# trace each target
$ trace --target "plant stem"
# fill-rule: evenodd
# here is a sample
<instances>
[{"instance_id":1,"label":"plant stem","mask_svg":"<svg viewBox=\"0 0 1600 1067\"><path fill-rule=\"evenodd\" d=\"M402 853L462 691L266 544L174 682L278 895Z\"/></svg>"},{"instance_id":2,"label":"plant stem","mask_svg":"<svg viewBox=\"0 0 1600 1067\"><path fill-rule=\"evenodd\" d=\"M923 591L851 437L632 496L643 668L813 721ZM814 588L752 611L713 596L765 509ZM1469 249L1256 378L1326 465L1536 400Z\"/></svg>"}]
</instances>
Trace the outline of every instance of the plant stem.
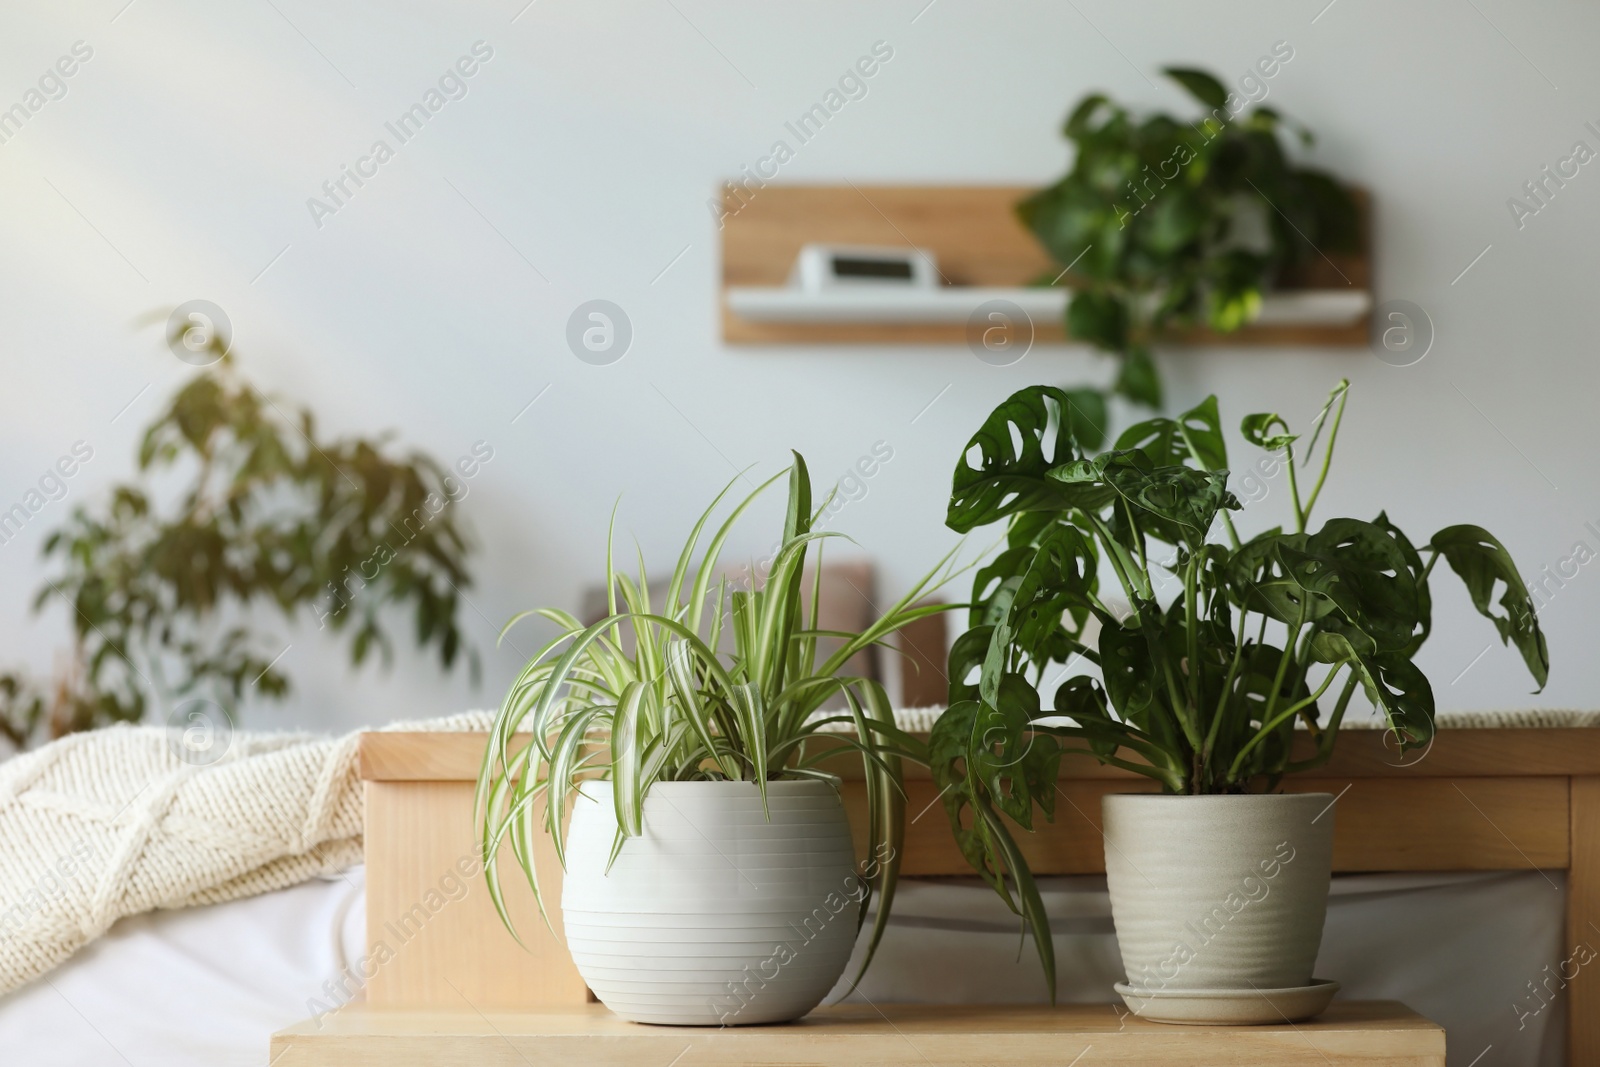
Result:
<instances>
[{"instance_id":1,"label":"plant stem","mask_svg":"<svg viewBox=\"0 0 1600 1067\"><path fill-rule=\"evenodd\" d=\"M1174 792L1181 792L1183 784L1181 774L1169 768L1140 764L1113 756L1104 756L1097 753L1091 748L1080 749L1064 748L1062 752L1088 755L1102 763L1158 780Z\"/></svg>"},{"instance_id":2,"label":"plant stem","mask_svg":"<svg viewBox=\"0 0 1600 1067\"><path fill-rule=\"evenodd\" d=\"M1356 674L1352 669L1333 712L1324 730L1317 754L1308 760L1290 763L1286 768L1286 773L1297 773L1323 766L1331 758L1333 747L1341 722L1358 681Z\"/></svg>"},{"instance_id":3,"label":"plant stem","mask_svg":"<svg viewBox=\"0 0 1600 1067\"><path fill-rule=\"evenodd\" d=\"M1124 567L1122 558L1125 552L1122 545L1116 541L1110 529L1099 516L1087 511L1079 511L1080 514L1106 548L1105 554L1130 601L1130 606L1136 605L1141 599L1149 599L1148 594L1140 596L1141 590L1136 590L1133 580ZM1144 588L1149 586L1148 576Z\"/></svg>"},{"instance_id":4,"label":"plant stem","mask_svg":"<svg viewBox=\"0 0 1600 1067\"><path fill-rule=\"evenodd\" d=\"M1184 583L1187 645L1189 693L1189 702L1192 710L1198 712L1200 702L1199 687L1199 638L1197 626L1196 570L1199 557L1191 555L1185 569Z\"/></svg>"},{"instance_id":5,"label":"plant stem","mask_svg":"<svg viewBox=\"0 0 1600 1067\"><path fill-rule=\"evenodd\" d=\"M1295 646L1300 631L1304 624L1305 604L1302 602L1297 613L1295 624L1288 634L1268 699L1263 715L1264 724L1272 715L1280 693L1288 667L1294 657Z\"/></svg>"},{"instance_id":6,"label":"plant stem","mask_svg":"<svg viewBox=\"0 0 1600 1067\"><path fill-rule=\"evenodd\" d=\"M1298 486L1296 468L1292 443L1285 446L1287 472L1291 495L1297 533L1303 533L1305 529L1306 512L1302 505Z\"/></svg>"},{"instance_id":7,"label":"plant stem","mask_svg":"<svg viewBox=\"0 0 1600 1067\"><path fill-rule=\"evenodd\" d=\"M1430 557L1426 565L1422 574L1418 580L1418 584L1420 585L1426 582L1437 560L1440 556L1440 552L1434 548Z\"/></svg>"},{"instance_id":8,"label":"plant stem","mask_svg":"<svg viewBox=\"0 0 1600 1067\"><path fill-rule=\"evenodd\" d=\"M1241 542L1234 525L1228 512L1224 509L1219 512L1223 520L1224 526L1230 541L1232 547L1235 551L1239 550L1241 546Z\"/></svg>"},{"instance_id":9,"label":"plant stem","mask_svg":"<svg viewBox=\"0 0 1600 1067\"><path fill-rule=\"evenodd\" d=\"M1124 562L1125 550L1102 519L1090 512L1080 511L1106 548L1106 555L1129 597L1130 603L1142 634L1146 625L1144 605L1151 603L1153 599L1151 579L1147 569L1138 570L1136 577L1143 581L1136 590L1135 576L1128 574ZM1172 665L1166 656L1164 662L1163 673L1172 713L1183 736L1192 750L1198 751L1202 743L1196 724L1191 714L1187 713L1184 688L1172 674ZM1135 536L1143 539L1135 525L1132 529ZM1135 563L1130 555L1125 562Z\"/></svg>"},{"instance_id":10,"label":"plant stem","mask_svg":"<svg viewBox=\"0 0 1600 1067\"><path fill-rule=\"evenodd\" d=\"M1332 456L1342 420L1348 395L1348 385L1346 381L1341 389L1338 406L1330 430L1330 436L1326 446L1319 476L1305 506L1304 514L1307 519L1314 506L1329 472Z\"/></svg>"},{"instance_id":11,"label":"plant stem","mask_svg":"<svg viewBox=\"0 0 1600 1067\"><path fill-rule=\"evenodd\" d=\"M1252 738L1241 749L1230 766L1228 776L1230 780L1238 776L1244 757L1278 727L1291 718L1303 708L1311 705L1327 690L1338 672L1334 669L1327 676L1317 691L1286 709L1275 718L1264 722L1262 726Z\"/></svg>"},{"instance_id":12,"label":"plant stem","mask_svg":"<svg viewBox=\"0 0 1600 1067\"><path fill-rule=\"evenodd\" d=\"M1109 616L1115 617L1115 613L1096 595L1092 592L1086 592L1085 597L1092 605Z\"/></svg>"},{"instance_id":13,"label":"plant stem","mask_svg":"<svg viewBox=\"0 0 1600 1067\"><path fill-rule=\"evenodd\" d=\"M1208 764L1222 723L1226 713L1233 686L1243 654L1244 638L1248 617L1248 613L1241 608L1235 648L1228 672L1225 678L1218 704L1208 731L1203 750L1206 763Z\"/></svg>"},{"instance_id":14,"label":"plant stem","mask_svg":"<svg viewBox=\"0 0 1600 1067\"><path fill-rule=\"evenodd\" d=\"M1123 498L1122 502L1130 530L1133 534L1138 550L1141 569L1147 574L1149 565L1145 541L1142 533L1137 526L1131 506L1127 500Z\"/></svg>"}]
</instances>

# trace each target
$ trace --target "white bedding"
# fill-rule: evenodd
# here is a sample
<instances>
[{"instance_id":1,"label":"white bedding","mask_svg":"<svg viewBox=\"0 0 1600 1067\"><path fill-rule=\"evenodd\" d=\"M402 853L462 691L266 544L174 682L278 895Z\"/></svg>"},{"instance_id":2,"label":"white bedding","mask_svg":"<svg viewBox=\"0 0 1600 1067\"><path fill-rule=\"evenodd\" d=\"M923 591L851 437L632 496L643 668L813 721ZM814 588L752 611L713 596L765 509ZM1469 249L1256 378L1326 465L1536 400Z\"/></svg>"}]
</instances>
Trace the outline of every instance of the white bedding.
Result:
<instances>
[{"instance_id":1,"label":"white bedding","mask_svg":"<svg viewBox=\"0 0 1600 1067\"><path fill-rule=\"evenodd\" d=\"M107 934L44 977L0 1000L0 1063L24 1067L259 1067L267 1062L270 1033L312 1014L307 1004L362 951L365 936L363 868L357 867L338 877L324 878L243 900L176 911L159 911L118 921Z\"/></svg>"},{"instance_id":2,"label":"white bedding","mask_svg":"<svg viewBox=\"0 0 1600 1067\"><path fill-rule=\"evenodd\" d=\"M47 977L0 1000L0 1062L35 1067L228 1067L266 1064L268 1035L331 1002L328 987L362 951L364 933L363 872L359 867L343 875L240 901L129 918ZM1336 879L1317 975L1342 981L1345 997L1400 999L1447 1026L1452 1067L1557 1067L1565 1018L1561 999L1537 1012L1528 986L1569 956L1562 944L1564 886L1560 875L1535 873L1359 876ZM1015 922L986 888L962 882L907 882L896 902L895 921L860 993L876 1002L1022 1002L1042 999L1032 946L1019 945ZM1120 971L1102 878L1043 880L1055 931L1062 1001L1105 1002Z\"/></svg>"}]
</instances>

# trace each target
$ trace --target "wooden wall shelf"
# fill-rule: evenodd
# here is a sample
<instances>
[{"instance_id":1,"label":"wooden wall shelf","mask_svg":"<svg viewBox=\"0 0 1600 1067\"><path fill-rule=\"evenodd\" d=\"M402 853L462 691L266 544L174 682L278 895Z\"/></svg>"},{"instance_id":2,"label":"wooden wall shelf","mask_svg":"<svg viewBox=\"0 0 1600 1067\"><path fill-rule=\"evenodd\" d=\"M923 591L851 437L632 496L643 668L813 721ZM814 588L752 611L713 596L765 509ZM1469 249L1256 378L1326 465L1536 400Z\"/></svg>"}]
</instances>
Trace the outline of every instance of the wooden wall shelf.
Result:
<instances>
[{"instance_id":1,"label":"wooden wall shelf","mask_svg":"<svg viewBox=\"0 0 1600 1067\"><path fill-rule=\"evenodd\" d=\"M840 186L770 186L743 193L725 189L722 237L722 339L731 344L966 344L968 327L963 323L756 322L735 315L727 305L728 287L785 285L801 246L807 243L920 247L933 253L948 284L961 286L1022 287L1055 268L1053 262L1013 214L1014 204L1033 189L1019 186L885 186L848 184ZM1368 316L1348 325L1257 324L1228 335L1200 329L1172 333L1171 342L1192 345L1367 346ZM1358 255L1336 255L1309 265L1286 291L1331 290L1371 292L1371 261L1365 250ZM1034 322L1036 343L1068 341L1059 319ZM1354 191L1366 230L1371 200L1358 188Z\"/></svg>"}]
</instances>

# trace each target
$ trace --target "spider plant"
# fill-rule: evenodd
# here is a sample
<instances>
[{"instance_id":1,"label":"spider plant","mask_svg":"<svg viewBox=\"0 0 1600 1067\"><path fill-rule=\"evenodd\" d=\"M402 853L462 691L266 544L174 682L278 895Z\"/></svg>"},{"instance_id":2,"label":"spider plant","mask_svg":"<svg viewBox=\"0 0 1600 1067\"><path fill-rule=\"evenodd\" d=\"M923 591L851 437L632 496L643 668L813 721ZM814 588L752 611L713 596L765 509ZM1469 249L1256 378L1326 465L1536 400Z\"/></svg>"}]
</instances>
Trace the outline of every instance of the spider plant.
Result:
<instances>
[{"instance_id":1,"label":"spider plant","mask_svg":"<svg viewBox=\"0 0 1600 1067\"><path fill-rule=\"evenodd\" d=\"M909 623L949 607L917 603L949 578L954 550L867 629L857 634L818 630L821 543L836 534L811 529L827 501L813 511L809 475L798 452L788 474L788 502L782 537L763 584L734 589L725 576L711 585L721 551L739 518L782 471L736 504L699 553L709 522L738 479L727 484L695 524L677 561L662 603L653 603L642 557L636 579L616 569L613 554L615 511L606 549L607 616L589 627L558 609L543 608L513 617L506 630L532 615L554 622L561 631L531 658L510 688L494 720L478 780L475 805L487 885L502 922L517 935L503 897L500 845L506 841L548 924L549 917L535 859L536 834L547 832L564 867L567 808L585 779L610 778L619 830L611 853L613 862L629 838L643 833L644 801L653 783L665 781L742 781L756 784L766 804L768 781L800 778L839 779L819 765L844 749L858 753L868 789L870 871L858 921L863 921L873 893L880 901L866 960L885 928L897 878L904 827L903 759L926 761L922 742L895 728L891 705L879 681L843 673L853 656ZM809 617L803 612L804 572L814 546L818 565L813 569ZM836 638L840 647L823 657L821 638ZM835 697L845 705L835 712L821 710ZM717 651L730 636L732 653Z\"/></svg>"}]
</instances>

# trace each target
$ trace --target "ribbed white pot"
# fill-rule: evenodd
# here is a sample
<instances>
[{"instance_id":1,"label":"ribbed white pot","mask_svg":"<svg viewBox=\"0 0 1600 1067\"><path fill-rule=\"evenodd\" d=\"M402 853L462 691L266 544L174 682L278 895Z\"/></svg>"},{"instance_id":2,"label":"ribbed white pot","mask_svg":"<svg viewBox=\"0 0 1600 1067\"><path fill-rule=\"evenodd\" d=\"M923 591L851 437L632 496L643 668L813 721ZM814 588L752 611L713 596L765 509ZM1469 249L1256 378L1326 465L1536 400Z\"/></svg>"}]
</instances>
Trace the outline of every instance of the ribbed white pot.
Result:
<instances>
[{"instance_id":1,"label":"ribbed white pot","mask_svg":"<svg viewBox=\"0 0 1600 1067\"><path fill-rule=\"evenodd\" d=\"M1331 794L1200 795L1107 795L1102 803L1107 879L1116 931L1129 985L1142 994L1157 995L1196 990L1281 990L1309 985L1322 934L1330 883L1333 819Z\"/></svg>"},{"instance_id":2,"label":"ribbed white pot","mask_svg":"<svg viewBox=\"0 0 1600 1067\"><path fill-rule=\"evenodd\" d=\"M573 807L562 901L565 937L579 972L602 1003L622 1017L640 1022L687 1025L739 1025L789 1021L814 1009L841 976L854 944L863 882L856 876L850 828L837 790L823 781L769 782L767 818L753 782L659 782L649 789L643 807L643 836L628 839L607 873L617 827L610 782L586 782Z\"/></svg>"}]
</instances>

